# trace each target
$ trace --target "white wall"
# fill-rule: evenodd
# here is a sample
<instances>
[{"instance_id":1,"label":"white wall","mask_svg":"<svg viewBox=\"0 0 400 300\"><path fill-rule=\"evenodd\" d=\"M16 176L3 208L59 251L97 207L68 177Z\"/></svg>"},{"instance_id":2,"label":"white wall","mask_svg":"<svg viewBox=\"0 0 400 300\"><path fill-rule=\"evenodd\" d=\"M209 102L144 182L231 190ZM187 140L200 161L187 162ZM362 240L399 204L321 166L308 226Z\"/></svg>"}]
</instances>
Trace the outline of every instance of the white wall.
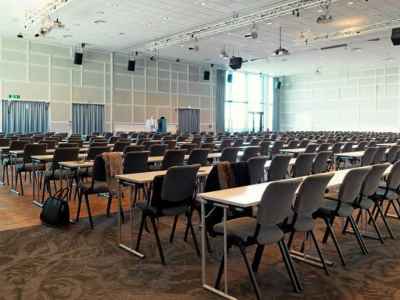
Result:
<instances>
[{"instance_id":1,"label":"white wall","mask_svg":"<svg viewBox=\"0 0 400 300\"><path fill-rule=\"evenodd\" d=\"M371 69L362 69L354 71L301 75L284 77L282 88L280 92L279 114L280 130L341 130L400 131L400 100L399 96L400 82L400 68L396 66L382 66L381 68Z\"/></svg>"},{"instance_id":2,"label":"white wall","mask_svg":"<svg viewBox=\"0 0 400 300\"><path fill-rule=\"evenodd\" d=\"M144 120L151 116L158 117L163 115L168 119L170 131L176 129L176 107L190 107L201 109L201 130L209 130L214 128L215 73L211 71L211 81L202 81L202 73L209 66L186 63L177 63L159 59L155 62L142 58L137 59L136 72L127 72L128 56L121 54L87 51L84 56L84 62L82 66L73 65L73 57L74 49L70 47L47 45L20 39L0 38L0 94L3 99L7 99L9 94L17 94L21 96L21 100L50 101L50 129L56 131L70 131L72 103L91 103L104 104L106 113L105 126L106 130L144 130Z\"/></svg>"}]
</instances>

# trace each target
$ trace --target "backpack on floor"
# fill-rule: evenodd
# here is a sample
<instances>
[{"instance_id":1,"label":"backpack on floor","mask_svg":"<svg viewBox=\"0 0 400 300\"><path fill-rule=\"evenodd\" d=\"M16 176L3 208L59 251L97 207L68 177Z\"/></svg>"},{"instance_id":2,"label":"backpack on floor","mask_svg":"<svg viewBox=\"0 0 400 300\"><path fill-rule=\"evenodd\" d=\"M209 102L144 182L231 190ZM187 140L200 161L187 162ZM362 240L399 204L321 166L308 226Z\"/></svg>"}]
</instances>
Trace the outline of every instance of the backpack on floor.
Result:
<instances>
[{"instance_id":1,"label":"backpack on floor","mask_svg":"<svg viewBox=\"0 0 400 300\"><path fill-rule=\"evenodd\" d=\"M47 199L43 205L41 215L40 213L40 218L43 223L47 225L54 226L64 226L70 224L69 206L67 200L69 192L69 188L64 188L58 192L54 195L50 195Z\"/></svg>"}]
</instances>

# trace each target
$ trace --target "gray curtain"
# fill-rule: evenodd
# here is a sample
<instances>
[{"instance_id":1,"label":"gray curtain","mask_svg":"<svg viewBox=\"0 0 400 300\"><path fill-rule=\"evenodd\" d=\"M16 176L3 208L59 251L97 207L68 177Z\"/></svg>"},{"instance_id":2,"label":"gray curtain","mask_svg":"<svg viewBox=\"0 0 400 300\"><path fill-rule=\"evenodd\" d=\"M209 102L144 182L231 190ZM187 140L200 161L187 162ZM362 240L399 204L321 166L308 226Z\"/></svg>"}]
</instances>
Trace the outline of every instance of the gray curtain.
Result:
<instances>
[{"instance_id":1,"label":"gray curtain","mask_svg":"<svg viewBox=\"0 0 400 300\"><path fill-rule=\"evenodd\" d=\"M181 108L179 109L178 110L178 126L180 134L187 133L199 132L200 128L200 110L198 109Z\"/></svg>"},{"instance_id":2,"label":"gray curtain","mask_svg":"<svg viewBox=\"0 0 400 300\"><path fill-rule=\"evenodd\" d=\"M216 105L215 109L216 115L216 132L224 132L225 130L225 100L226 78L226 71L224 70L217 70L217 74L216 95Z\"/></svg>"},{"instance_id":3,"label":"gray curtain","mask_svg":"<svg viewBox=\"0 0 400 300\"><path fill-rule=\"evenodd\" d=\"M16 100L12 101L4 100L2 102L2 128L3 132L8 133L33 133L38 132L42 133L48 131L49 123L49 103L36 101L24 101Z\"/></svg>"},{"instance_id":4,"label":"gray curtain","mask_svg":"<svg viewBox=\"0 0 400 300\"><path fill-rule=\"evenodd\" d=\"M103 133L104 115L104 105L94 104L81 104L73 103L72 108L72 129L73 133L85 134L88 135L94 132Z\"/></svg>"},{"instance_id":5,"label":"gray curtain","mask_svg":"<svg viewBox=\"0 0 400 300\"><path fill-rule=\"evenodd\" d=\"M280 130L280 91L282 80L279 78L274 78L273 81L273 120L272 122L273 126L272 131L276 132Z\"/></svg>"}]
</instances>

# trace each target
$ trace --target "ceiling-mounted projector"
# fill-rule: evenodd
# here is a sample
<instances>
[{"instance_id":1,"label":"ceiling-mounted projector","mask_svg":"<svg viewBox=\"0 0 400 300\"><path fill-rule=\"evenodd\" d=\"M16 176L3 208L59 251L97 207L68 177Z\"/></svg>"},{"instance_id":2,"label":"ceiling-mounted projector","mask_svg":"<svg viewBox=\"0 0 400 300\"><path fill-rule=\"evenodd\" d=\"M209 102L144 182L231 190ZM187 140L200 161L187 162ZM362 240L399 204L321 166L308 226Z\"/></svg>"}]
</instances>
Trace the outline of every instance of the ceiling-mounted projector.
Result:
<instances>
[{"instance_id":1,"label":"ceiling-mounted projector","mask_svg":"<svg viewBox=\"0 0 400 300\"><path fill-rule=\"evenodd\" d=\"M290 53L287 49L280 47L273 52L273 56L286 56L290 54Z\"/></svg>"},{"instance_id":2,"label":"ceiling-mounted projector","mask_svg":"<svg viewBox=\"0 0 400 300\"><path fill-rule=\"evenodd\" d=\"M237 70L241 68L243 62L243 58L241 57L237 57L233 56L232 58L231 56L229 63L230 67L234 70Z\"/></svg>"},{"instance_id":3,"label":"ceiling-mounted projector","mask_svg":"<svg viewBox=\"0 0 400 300\"><path fill-rule=\"evenodd\" d=\"M319 24L327 24L332 22L333 20L333 16L329 14L322 14L324 15L320 15L317 19L316 22Z\"/></svg>"}]
</instances>

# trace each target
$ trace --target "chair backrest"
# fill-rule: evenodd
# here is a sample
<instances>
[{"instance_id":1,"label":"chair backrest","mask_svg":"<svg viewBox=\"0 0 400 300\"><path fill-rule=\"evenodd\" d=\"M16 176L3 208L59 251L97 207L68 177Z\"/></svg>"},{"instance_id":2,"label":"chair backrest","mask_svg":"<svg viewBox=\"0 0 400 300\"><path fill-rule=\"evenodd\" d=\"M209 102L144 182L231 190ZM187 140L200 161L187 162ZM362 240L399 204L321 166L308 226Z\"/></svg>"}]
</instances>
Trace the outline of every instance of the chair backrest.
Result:
<instances>
[{"instance_id":1,"label":"chair backrest","mask_svg":"<svg viewBox=\"0 0 400 300\"><path fill-rule=\"evenodd\" d=\"M181 202L191 200L194 195L196 186L197 178L197 173L201 165L188 165L186 166L175 166L168 169L167 173L164 178L162 186L161 197L164 200L171 202Z\"/></svg>"},{"instance_id":2,"label":"chair backrest","mask_svg":"<svg viewBox=\"0 0 400 300\"><path fill-rule=\"evenodd\" d=\"M279 154L280 150L283 148L284 142L282 141L275 141L272 147L270 153L272 154L270 155L275 155Z\"/></svg>"},{"instance_id":3,"label":"chair backrest","mask_svg":"<svg viewBox=\"0 0 400 300\"><path fill-rule=\"evenodd\" d=\"M130 142L122 142L120 141L115 143L113 148L113 152L124 152L125 148L130 145Z\"/></svg>"},{"instance_id":4,"label":"chair backrest","mask_svg":"<svg viewBox=\"0 0 400 300\"><path fill-rule=\"evenodd\" d=\"M237 157L239 150L239 148L231 147L227 147L223 149L222 152L220 159L220 161L236 162Z\"/></svg>"},{"instance_id":5,"label":"chair backrest","mask_svg":"<svg viewBox=\"0 0 400 300\"><path fill-rule=\"evenodd\" d=\"M11 140L7 138L0 138L0 147L6 147L10 145L10 142Z\"/></svg>"},{"instance_id":6,"label":"chair backrest","mask_svg":"<svg viewBox=\"0 0 400 300\"><path fill-rule=\"evenodd\" d=\"M362 151L366 149L368 144L368 142L366 141L360 141L357 147L356 151Z\"/></svg>"},{"instance_id":7,"label":"chair backrest","mask_svg":"<svg viewBox=\"0 0 400 300\"><path fill-rule=\"evenodd\" d=\"M145 172L148 171L148 163L149 151L136 151L132 152L127 152L125 155L123 165L124 174L137 173Z\"/></svg>"},{"instance_id":8,"label":"chair backrest","mask_svg":"<svg viewBox=\"0 0 400 300\"><path fill-rule=\"evenodd\" d=\"M221 151L226 148L229 147L233 146L232 145L233 140L231 139L223 139L221 142L221 144L219 148L220 152Z\"/></svg>"},{"instance_id":9,"label":"chair backrest","mask_svg":"<svg viewBox=\"0 0 400 300\"><path fill-rule=\"evenodd\" d=\"M168 149L172 150L176 148L176 144L177 144L176 140L167 139L169 140L164 140L164 144L168 145L167 146L167 150Z\"/></svg>"},{"instance_id":10,"label":"chair backrest","mask_svg":"<svg viewBox=\"0 0 400 300\"><path fill-rule=\"evenodd\" d=\"M180 146L180 150L181 149L186 151L186 154L190 154L193 149L198 148L197 144L191 143L189 144L183 144Z\"/></svg>"},{"instance_id":11,"label":"chair backrest","mask_svg":"<svg viewBox=\"0 0 400 300\"><path fill-rule=\"evenodd\" d=\"M353 145L355 145L351 142L347 142L343 145L342 152L350 152L354 151L353 149Z\"/></svg>"},{"instance_id":12,"label":"chair backrest","mask_svg":"<svg viewBox=\"0 0 400 300\"><path fill-rule=\"evenodd\" d=\"M58 146L60 148L79 148L79 145L76 143L59 143Z\"/></svg>"},{"instance_id":13,"label":"chair backrest","mask_svg":"<svg viewBox=\"0 0 400 300\"><path fill-rule=\"evenodd\" d=\"M319 144L308 144L305 149L304 153L315 153L317 151L318 145Z\"/></svg>"},{"instance_id":14,"label":"chair backrest","mask_svg":"<svg viewBox=\"0 0 400 300\"><path fill-rule=\"evenodd\" d=\"M202 149L209 149L210 153L211 152L213 151L215 147L214 143L202 143L201 146Z\"/></svg>"},{"instance_id":15,"label":"chair backrest","mask_svg":"<svg viewBox=\"0 0 400 300\"><path fill-rule=\"evenodd\" d=\"M108 143L113 144L115 144L119 141L120 137L116 136L111 136L108 141Z\"/></svg>"},{"instance_id":16,"label":"chair backrest","mask_svg":"<svg viewBox=\"0 0 400 300\"><path fill-rule=\"evenodd\" d=\"M268 156L270 149L271 142L269 141L262 141L260 144L260 155L264 156Z\"/></svg>"},{"instance_id":17,"label":"chair backrest","mask_svg":"<svg viewBox=\"0 0 400 300\"><path fill-rule=\"evenodd\" d=\"M241 161L248 161L250 158L258 156L260 153L260 147L258 146L248 146L250 147L246 147L243 154L241 158Z\"/></svg>"},{"instance_id":18,"label":"chair backrest","mask_svg":"<svg viewBox=\"0 0 400 300\"><path fill-rule=\"evenodd\" d=\"M299 142L295 140L293 140L289 142L287 146L287 148L291 149L299 147L298 146Z\"/></svg>"},{"instance_id":19,"label":"chair backrest","mask_svg":"<svg viewBox=\"0 0 400 300\"><path fill-rule=\"evenodd\" d=\"M164 156L165 153L167 149L167 145L163 144L154 144L150 146L149 150L150 152L150 156Z\"/></svg>"},{"instance_id":20,"label":"chair backrest","mask_svg":"<svg viewBox=\"0 0 400 300\"><path fill-rule=\"evenodd\" d=\"M161 168L164 170L166 170L174 166L180 166L184 164L185 150L167 150L165 154L163 159Z\"/></svg>"},{"instance_id":21,"label":"chair backrest","mask_svg":"<svg viewBox=\"0 0 400 300\"><path fill-rule=\"evenodd\" d=\"M259 183L264 182L265 174L265 165L267 160L267 156L258 156L256 157L250 158L247 162L249 175L250 179L250 184L255 184Z\"/></svg>"},{"instance_id":22,"label":"chair backrest","mask_svg":"<svg viewBox=\"0 0 400 300\"><path fill-rule=\"evenodd\" d=\"M306 176L311 174L314 160L316 156L316 154L310 153L301 153L303 154L299 154L293 167L292 174L293 177L299 177Z\"/></svg>"},{"instance_id":23,"label":"chair backrest","mask_svg":"<svg viewBox=\"0 0 400 300\"><path fill-rule=\"evenodd\" d=\"M400 161L398 161L393 164L392 169L391 169L386 181L387 183L387 188L391 190L398 190L400 186Z\"/></svg>"},{"instance_id":24,"label":"chair backrest","mask_svg":"<svg viewBox=\"0 0 400 300\"><path fill-rule=\"evenodd\" d=\"M305 178L300 187L297 193L296 200L294 206L294 210L296 214L296 221L299 222L304 222L312 219L313 213L319 209L323 200L325 191L328 183L334 175L333 173L326 173L324 174L312 175ZM296 222L295 226L296 229Z\"/></svg>"},{"instance_id":25,"label":"chair backrest","mask_svg":"<svg viewBox=\"0 0 400 300\"><path fill-rule=\"evenodd\" d=\"M378 149L375 147L370 147L366 149L362 157L361 158L361 166L368 166L374 163L374 159L377 151Z\"/></svg>"},{"instance_id":26,"label":"chair backrest","mask_svg":"<svg viewBox=\"0 0 400 300\"><path fill-rule=\"evenodd\" d=\"M233 147L238 147L242 146L244 141L242 140L244 139L239 138L237 140L236 138L233 144Z\"/></svg>"},{"instance_id":27,"label":"chair backrest","mask_svg":"<svg viewBox=\"0 0 400 300\"><path fill-rule=\"evenodd\" d=\"M26 145L30 143L28 141L14 140L12 142L11 140L10 146L10 150L23 150L25 146Z\"/></svg>"},{"instance_id":28,"label":"chair backrest","mask_svg":"<svg viewBox=\"0 0 400 300\"><path fill-rule=\"evenodd\" d=\"M93 166L92 179L92 186L94 185L95 181L102 181L102 182L106 181L106 171L105 162L102 156L100 155L99 155L95 157Z\"/></svg>"},{"instance_id":29,"label":"chair backrest","mask_svg":"<svg viewBox=\"0 0 400 300\"><path fill-rule=\"evenodd\" d=\"M91 146L88 151L87 158L87 160L94 160L96 157L97 156L105 152L109 152L110 150L110 148L108 147L95 147Z\"/></svg>"},{"instance_id":30,"label":"chair backrest","mask_svg":"<svg viewBox=\"0 0 400 300\"><path fill-rule=\"evenodd\" d=\"M52 168L54 169L59 167L58 164L58 162L70 161L77 161L79 158L79 148L57 148L54 153Z\"/></svg>"},{"instance_id":31,"label":"chair backrest","mask_svg":"<svg viewBox=\"0 0 400 300\"><path fill-rule=\"evenodd\" d=\"M318 148L317 152L329 151L330 144L326 143L322 143L324 144L321 144Z\"/></svg>"},{"instance_id":32,"label":"chair backrest","mask_svg":"<svg viewBox=\"0 0 400 300\"><path fill-rule=\"evenodd\" d=\"M306 148L309 143L309 140L305 139L303 139L303 141L302 139L298 145L298 148Z\"/></svg>"},{"instance_id":33,"label":"chair backrest","mask_svg":"<svg viewBox=\"0 0 400 300\"><path fill-rule=\"evenodd\" d=\"M314 174L318 174L322 173L327 172L328 168L328 159L332 156L332 152L328 151L322 151L317 154L313 163L312 169L312 173Z\"/></svg>"},{"instance_id":34,"label":"chair backrest","mask_svg":"<svg viewBox=\"0 0 400 300\"><path fill-rule=\"evenodd\" d=\"M109 144L106 142L94 142L89 145L92 147L105 147Z\"/></svg>"},{"instance_id":35,"label":"chair backrest","mask_svg":"<svg viewBox=\"0 0 400 300\"><path fill-rule=\"evenodd\" d=\"M288 173L288 169L291 158L290 156L286 155L277 155L272 159L271 164L268 170L268 181L275 181L285 179Z\"/></svg>"},{"instance_id":36,"label":"chair backrest","mask_svg":"<svg viewBox=\"0 0 400 300\"><path fill-rule=\"evenodd\" d=\"M146 148L142 145L129 145L131 146L126 146L124 149L124 153L139 151L144 151L145 149Z\"/></svg>"},{"instance_id":37,"label":"chair backrest","mask_svg":"<svg viewBox=\"0 0 400 300\"><path fill-rule=\"evenodd\" d=\"M31 156L36 155L45 155L46 153L46 144L26 144L24 148L23 160L25 164L31 162Z\"/></svg>"},{"instance_id":38,"label":"chair backrest","mask_svg":"<svg viewBox=\"0 0 400 300\"><path fill-rule=\"evenodd\" d=\"M395 145L395 146L390 147L388 152L386 156L386 160L390 163L394 163L397 159L400 152L400 147L399 145Z\"/></svg>"},{"instance_id":39,"label":"chair backrest","mask_svg":"<svg viewBox=\"0 0 400 300\"><path fill-rule=\"evenodd\" d=\"M386 164L379 164L371 166L371 169L364 181L362 186L361 193L362 196L369 197L375 194L378 188L382 178L385 171L390 165L389 163L384 163Z\"/></svg>"},{"instance_id":40,"label":"chair backrest","mask_svg":"<svg viewBox=\"0 0 400 300\"><path fill-rule=\"evenodd\" d=\"M209 153L208 149L194 149L192 150L187 163L188 165L199 164L202 166L204 166L208 164L208 153Z\"/></svg>"},{"instance_id":41,"label":"chair backrest","mask_svg":"<svg viewBox=\"0 0 400 300\"><path fill-rule=\"evenodd\" d=\"M340 153L342 150L342 148L343 144L341 143L335 143L332 147L331 152L334 154Z\"/></svg>"},{"instance_id":42,"label":"chair backrest","mask_svg":"<svg viewBox=\"0 0 400 300\"><path fill-rule=\"evenodd\" d=\"M296 195L296 191L301 183L302 179L287 179L289 180L284 180L272 182L267 186L264 192L260 203L258 207L257 218L257 222L260 226L260 230L257 239L261 244L263 241L263 231L271 227L284 222L288 217L292 215L291 207Z\"/></svg>"},{"instance_id":43,"label":"chair backrest","mask_svg":"<svg viewBox=\"0 0 400 300\"><path fill-rule=\"evenodd\" d=\"M386 148L384 147L377 147L377 149L373 159L373 163L376 164L378 164L386 161Z\"/></svg>"},{"instance_id":44,"label":"chair backrest","mask_svg":"<svg viewBox=\"0 0 400 300\"><path fill-rule=\"evenodd\" d=\"M339 190L339 196L338 201L346 203L353 203L357 198L360 194L363 182L370 171L372 167L361 167L359 168L350 169L344 178Z\"/></svg>"}]
</instances>

